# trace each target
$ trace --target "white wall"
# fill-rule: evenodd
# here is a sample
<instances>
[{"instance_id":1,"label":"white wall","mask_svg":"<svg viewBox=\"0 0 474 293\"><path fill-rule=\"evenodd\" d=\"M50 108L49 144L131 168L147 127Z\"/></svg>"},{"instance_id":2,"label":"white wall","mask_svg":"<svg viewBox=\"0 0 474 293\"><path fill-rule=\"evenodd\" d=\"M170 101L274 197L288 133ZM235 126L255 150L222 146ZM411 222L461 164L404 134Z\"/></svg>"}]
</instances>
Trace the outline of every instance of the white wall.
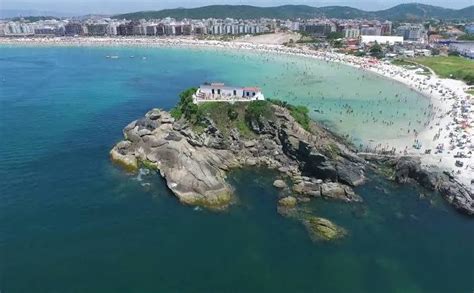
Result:
<instances>
[{"instance_id":1,"label":"white wall","mask_svg":"<svg viewBox=\"0 0 474 293\"><path fill-rule=\"evenodd\" d=\"M403 43L403 37L401 36L370 36L362 35L361 38L361 43L365 44L372 43L376 42L380 44L384 44L388 43L388 44L392 45L396 43Z\"/></svg>"}]
</instances>

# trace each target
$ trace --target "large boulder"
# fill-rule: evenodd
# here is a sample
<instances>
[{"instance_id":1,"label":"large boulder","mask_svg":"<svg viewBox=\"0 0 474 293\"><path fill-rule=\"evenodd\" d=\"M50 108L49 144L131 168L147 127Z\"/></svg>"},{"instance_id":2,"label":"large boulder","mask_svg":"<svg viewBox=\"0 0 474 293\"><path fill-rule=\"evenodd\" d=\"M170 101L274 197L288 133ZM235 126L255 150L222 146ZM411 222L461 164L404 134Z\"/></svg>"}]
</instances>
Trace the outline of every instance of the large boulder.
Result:
<instances>
[{"instance_id":1,"label":"large boulder","mask_svg":"<svg viewBox=\"0 0 474 293\"><path fill-rule=\"evenodd\" d=\"M133 172L138 169L138 162L131 148L131 141L122 141L117 144L110 152L111 160L121 166L125 169Z\"/></svg>"},{"instance_id":2,"label":"large boulder","mask_svg":"<svg viewBox=\"0 0 474 293\"><path fill-rule=\"evenodd\" d=\"M297 199L295 197L291 196L287 196L287 197L282 198L278 201L278 205L282 207L290 208L294 208L295 207L297 203Z\"/></svg>"},{"instance_id":3,"label":"large boulder","mask_svg":"<svg viewBox=\"0 0 474 293\"><path fill-rule=\"evenodd\" d=\"M309 181L303 180L293 185L293 191L297 193L305 196L320 197L321 195L321 185L320 183Z\"/></svg>"},{"instance_id":4,"label":"large boulder","mask_svg":"<svg viewBox=\"0 0 474 293\"><path fill-rule=\"evenodd\" d=\"M460 183L455 181L452 179L443 179L439 184L438 189L444 198L457 209L462 212L469 215L474 215L474 196L472 192L466 187Z\"/></svg>"},{"instance_id":5,"label":"large boulder","mask_svg":"<svg viewBox=\"0 0 474 293\"><path fill-rule=\"evenodd\" d=\"M187 204L204 206L213 209L221 209L227 207L232 199L232 190L225 180L226 175L224 169L235 163L235 158L229 151L204 148L195 148L182 133L175 131L170 123L171 118L168 113L154 110L148 113L145 118L132 123L124 129L125 136L128 140L119 143L112 149L111 154L112 159L129 169L137 169L138 161L151 162L166 180L167 185L182 202ZM154 121L157 127L151 132L147 127L147 120Z\"/></svg>"},{"instance_id":6,"label":"large boulder","mask_svg":"<svg viewBox=\"0 0 474 293\"><path fill-rule=\"evenodd\" d=\"M342 182L351 186L358 186L364 183L365 179L364 172L364 168L362 165L353 163L346 159L343 158L336 163L336 170L338 178L338 181Z\"/></svg>"},{"instance_id":7,"label":"large boulder","mask_svg":"<svg viewBox=\"0 0 474 293\"><path fill-rule=\"evenodd\" d=\"M347 235L347 231L343 228L338 226L327 219L313 216L308 216L303 222L310 235L311 239L315 241L331 241L339 239L344 237Z\"/></svg>"},{"instance_id":8,"label":"large boulder","mask_svg":"<svg viewBox=\"0 0 474 293\"><path fill-rule=\"evenodd\" d=\"M329 182L321 184L321 194L323 197L341 200L348 202L361 202L362 200L361 196L356 195L354 191L348 186L343 185L343 184L332 182Z\"/></svg>"},{"instance_id":9,"label":"large boulder","mask_svg":"<svg viewBox=\"0 0 474 293\"><path fill-rule=\"evenodd\" d=\"M286 185L285 181L281 180L277 179L279 180L275 180L273 183L273 187L274 186L278 188L282 189L287 187L287 183Z\"/></svg>"}]
</instances>

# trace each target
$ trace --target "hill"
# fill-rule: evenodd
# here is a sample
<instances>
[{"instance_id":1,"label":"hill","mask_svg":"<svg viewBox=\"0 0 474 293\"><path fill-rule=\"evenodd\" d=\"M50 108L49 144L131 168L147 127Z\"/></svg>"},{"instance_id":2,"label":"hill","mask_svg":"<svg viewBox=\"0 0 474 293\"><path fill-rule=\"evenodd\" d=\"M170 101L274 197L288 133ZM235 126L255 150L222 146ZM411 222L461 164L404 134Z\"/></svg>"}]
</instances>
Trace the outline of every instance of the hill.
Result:
<instances>
[{"instance_id":1,"label":"hill","mask_svg":"<svg viewBox=\"0 0 474 293\"><path fill-rule=\"evenodd\" d=\"M0 19L7 19L21 17L53 17L57 18L62 17L68 17L75 16L73 15L75 14L52 11L46 11L30 9L1 9L1 4L0 7Z\"/></svg>"},{"instance_id":2,"label":"hill","mask_svg":"<svg viewBox=\"0 0 474 293\"><path fill-rule=\"evenodd\" d=\"M330 18L351 19L362 18L371 19L375 18L392 20L397 21L407 21L422 20L434 18L439 19L474 19L474 6L470 6L463 9L458 10L416 3L401 4L385 10L373 11L366 11L346 6L338 6L314 7L303 5L288 5L273 7L260 7L245 5L214 5L195 8L183 8L169 9L157 11L145 11L116 15L113 18L134 20L143 19L158 19L169 17L181 19L229 18L245 19L266 18L289 19L303 18L304 19L324 16Z\"/></svg>"}]
</instances>

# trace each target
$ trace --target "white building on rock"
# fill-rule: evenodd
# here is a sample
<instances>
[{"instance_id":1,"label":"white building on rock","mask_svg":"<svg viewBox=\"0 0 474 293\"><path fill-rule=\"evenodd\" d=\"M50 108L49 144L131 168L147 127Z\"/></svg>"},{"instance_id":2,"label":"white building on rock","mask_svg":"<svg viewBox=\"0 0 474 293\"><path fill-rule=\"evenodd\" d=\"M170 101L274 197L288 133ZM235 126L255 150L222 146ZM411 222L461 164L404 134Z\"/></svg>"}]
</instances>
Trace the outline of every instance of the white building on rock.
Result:
<instances>
[{"instance_id":1,"label":"white building on rock","mask_svg":"<svg viewBox=\"0 0 474 293\"><path fill-rule=\"evenodd\" d=\"M261 100L265 100L265 98L259 87L237 87L227 86L223 83L206 83L200 86L200 87L193 96L193 102L196 104L204 102L210 102L214 101L225 102L247 102Z\"/></svg>"}]
</instances>

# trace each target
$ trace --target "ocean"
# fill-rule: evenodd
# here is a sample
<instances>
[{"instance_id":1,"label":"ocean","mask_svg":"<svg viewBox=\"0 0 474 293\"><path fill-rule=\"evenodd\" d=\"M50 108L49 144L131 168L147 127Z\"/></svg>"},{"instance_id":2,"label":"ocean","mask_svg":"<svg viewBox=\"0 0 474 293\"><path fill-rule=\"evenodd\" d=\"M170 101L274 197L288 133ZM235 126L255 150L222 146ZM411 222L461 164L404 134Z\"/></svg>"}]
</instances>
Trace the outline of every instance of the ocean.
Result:
<instances>
[{"instance_id":1,"label":"ocean","mask_svg":"<svg viewBox=\"0 0 474 293\"><path fill-rule=\"evenodd\" d=\"M181 205L168 189L158 174L142 170L140 174L128 174L110 163L108 151L122 138L122 128L154 107L169 109L175 105L180 91L207 81L220 81L237 85L256 85L262 87L266 96L310 107L312 117L342 135L347 135L356 143L401 136L410 128L421 127L428 117L429 100L396 82L346 66L294 57L210 49L163 48L159 49L129 48L0 47L0 289L1 293L20 292L448 292L472 292L474 288L474 227L472 219L458 213L438 195L411 185L400 186L371 173L367 185L355 189L364 199L364 204L351 204L317 199L303 206L310 212L329 219L348 230L349 236L336 242L312 242L301 223L277 214L278 190L271 186L276 174L264 169L238 170L229 173L229 179L239 200L228 211L217 213ZM118 55L118 60L107 56Z\"/></svg>"}]
</instances>

